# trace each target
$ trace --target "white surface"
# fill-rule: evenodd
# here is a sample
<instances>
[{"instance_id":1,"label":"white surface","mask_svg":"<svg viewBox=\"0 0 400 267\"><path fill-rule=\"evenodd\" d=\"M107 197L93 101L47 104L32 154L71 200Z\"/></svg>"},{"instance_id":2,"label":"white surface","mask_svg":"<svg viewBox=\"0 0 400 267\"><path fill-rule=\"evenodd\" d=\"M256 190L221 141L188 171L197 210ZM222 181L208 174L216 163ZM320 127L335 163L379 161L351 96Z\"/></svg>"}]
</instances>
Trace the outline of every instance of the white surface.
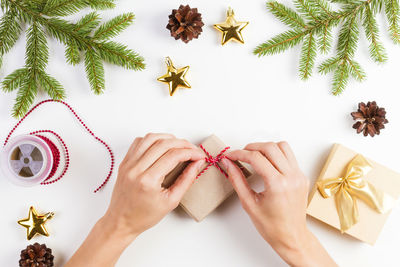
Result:
<instances>
[{"instance_id":1,"label":"white surface","mask_svg":"<svg viewBox=\"0 0 400 267\"><path fill-rule=\"evenodd\" d=\"M400 124L398 73L400 66L400 49L392 44L387 36L386 23L381 21L382 37L390 58L389 62L381 66L375 64L368 58L368 49L364 36L358 51L358 59L367 71L369 79L363 83L351 82L343 95L337 98L330 94L330 78L315 74L308 82L301 82L297 75L299 47L278 56L259 58L251 54L254 47L287 28L266 11L264 0L242 1L193 0L188 2L192 7L198 7L206 24L201 36L187 45L170 37L165 27L170 11L185 2L174 0L167 1L153 0L148 2L119 0L117 9L102 14L107 18L125 11L133 11L136 16L136 23L116 39L132 47L146 58L147 68L141 72L128 71L106 64L106 92L100 96L92 95L85 77L83 64L73 67L65 63L63 47L54 40L49 43L51 59L48 69L66 88L68 95L67 101L75 107L95 133L104 138L115 151L118 164L121 160L134 137L150 132L170 132L196 143L213 133L233 147L238 148L252 141L289 140L303 169L313 182L318 174L332 144L336 142L346 145L400 172L398 155ZM26 241L24 229L15 222L26 216L30 205L34 205L40 212L54 211L56 215L47 225L52 236L36 238L32 241L44 242L53 249L59 266L69 258L107 207L115 180L115 173L110 183L101 193L93 194L92 190L101 182L107 171L109 159L105 149L93 140L61 105L50 104L37 110L17 132L24 133L37 129L51 129L60 133L69 147L71 155L71 167L65 178L55 185L30 188L15 187L1 176L0 183L1 221L0 266L15 266L19 258L19 251L31 242ZM195 267L212 266L286 266L283 262L259 236L234 195L201 223L196 223L182 211L173 212L156 227L145 233L126 250L116 266L191 266ZM396 207L390 217L376 245L372 247L345 236L319 222L309 219L309 225L337 262L344 266L399 266L398 247L400 236L400 208ZM372 139L355 134L349 113L356 109L357 102L375 100L387 109L390 123L380 136ZM233 7L239 20L247 20L251 22L243 32L246 44L230 43L223 47L219 44L221 36L211 25L223 21L228 5ZM188 79L194 89L178 91L174 97L169 97L166 85L156 81L157 77L165 73L164 56L170 56L177 66L190 65ZM0 93L0 136L3 140L16 121L10 116L15 94ZM23 64L24 37L5 59L5 65L0 72L1 78ZM318 63L328 56L318 57ZM44 100L46 96L42 95L36 100ZM289 0L281 1L290 4Z\"/></svg>"}]
</instances>

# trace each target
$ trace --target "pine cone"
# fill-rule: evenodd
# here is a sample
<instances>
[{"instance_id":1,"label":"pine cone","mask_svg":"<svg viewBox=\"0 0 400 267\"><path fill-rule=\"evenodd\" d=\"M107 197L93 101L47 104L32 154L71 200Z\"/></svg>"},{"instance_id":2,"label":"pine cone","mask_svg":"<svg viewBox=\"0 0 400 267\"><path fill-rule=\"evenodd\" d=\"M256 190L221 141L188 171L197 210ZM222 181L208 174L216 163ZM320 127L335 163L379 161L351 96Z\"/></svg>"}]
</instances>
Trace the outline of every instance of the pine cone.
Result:
<instances>
[{"instance_id":1,"label":"pine cone","mask_svg":"<svg viewBox=\"0 0 400 267\"><path fill-rule=\"evenodd\" d=\"M21 251L21 258L19 262L19 266L22 267L50 267L54 266L54 256L52 255L52 251L51 249L46 247L47 246L43 244L41 245L37 243L36 243L32 245L29 245L26 249Z\"/></svg>"},{"instance_id":2,"label":"pine cone","mask_svg":"<svg viewBox=\"0 0 400 267\"><path fill-rule=\"evenodd\" d=\"M187 43L194 38L198 38L202 31L202 26L204 26L201 15L196 8L191 9L189 5L184 6L180 5L179 10L173 9L171 15L169 15L169 21L166 28L170 30L171 34L176 40L180 39L184 42Z\"/></svg>"},{"instance_id":3,"label":"pine cone","mask_svg":"<svg viewBox=\"0 0 400 267\"><path fill-rule=\"evenodd\" d=\"M388 123L388 121L385 117L386 113L385 109L378 107L375 101L371 102L366 103L368 104L362 103L364 102L359 103L359 107L357 112L351 112L353 119L357 121L352 127L357 130L357 134L363 132L364 136L368 136L368 133L372 137L380 134L380 130L385 128L384 124Z\"/></svg>"}]
</instances>

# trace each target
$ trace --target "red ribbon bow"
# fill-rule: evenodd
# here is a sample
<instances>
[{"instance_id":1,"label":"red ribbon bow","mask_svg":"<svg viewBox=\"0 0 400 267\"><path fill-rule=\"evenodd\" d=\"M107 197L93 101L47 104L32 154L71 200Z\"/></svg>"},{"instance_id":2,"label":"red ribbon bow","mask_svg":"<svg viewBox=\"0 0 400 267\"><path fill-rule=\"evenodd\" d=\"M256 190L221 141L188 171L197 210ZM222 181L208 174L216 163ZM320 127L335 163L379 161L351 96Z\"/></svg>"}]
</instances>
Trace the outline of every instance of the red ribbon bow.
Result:
<instances>
[{"instance_id":1,"label":"red ribbon bow","mask_svg":"<svg viewBox=\"0 0 400 267\"><path fill-rule=\"evenodd\" d=\"M227 147L222 150L216 157L214 157L201 145L200 144L200 148L204 151L207 156L205 159L205 161L209 164L197 175L196 179L197 179L212 166L214 166L227 178L228 178L228 174L219 166L220 161L224 158L226 158L226 156L224 154L226 151L230 149L230 147Z\"/></svg>"}]
</instances>

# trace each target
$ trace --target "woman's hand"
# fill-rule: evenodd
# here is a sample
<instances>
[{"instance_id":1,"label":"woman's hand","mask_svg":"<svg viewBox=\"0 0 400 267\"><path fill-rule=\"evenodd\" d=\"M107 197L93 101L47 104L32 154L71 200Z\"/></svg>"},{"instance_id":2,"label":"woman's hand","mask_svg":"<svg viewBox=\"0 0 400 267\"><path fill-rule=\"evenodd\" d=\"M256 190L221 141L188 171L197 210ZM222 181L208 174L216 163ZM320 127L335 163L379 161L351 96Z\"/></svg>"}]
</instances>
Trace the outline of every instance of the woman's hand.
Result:
<instances>
[{"instance_id":1,"label":"woman's hand","mask_svg":"<svg viewBox=\"0 0 400 267\"><path fill-rule=\"evenodd\" d=\"M260 234L277 252L287 263L293 266L337 266L306 226L306 212L309 182L298 166L296 159L289 145L285 142L280 143L256 143L247 145L244 149L230 152L222 162L237 193L245 210L249 215ZM257 193L250 188L241 170L232 162L238 160L250 164L263 179L265 188L263 192Z\"/></svg>"},{"instance_id":2,"label":"woman's hand","mask_svg":"<svg viewBox=\"0 0 400 267\"><path fill-rule=\"evenodd\" d=\"M204 153L197 147L185 140L177 139L173 136L168 134L149 134L142 138L136 138L130 148L125 158L120 165L117 179L109 207L105 215L101 218L80 248L67 264L66 267L113 266L125 248L141 233L155 225L168 213L177 207L182 197L194 181L204 162ZM166 175L180 163L186 161L192 161L172 186L166 189L161 186Z\"/></svg>"},{"instance_id":3,"label":"woman's hand","mask_svg":"<svg viewBox=\"0 0 400 267\"><path fill-rule=\"evenodd\" d=\"M145 137L135 139L128 152L119 169L118 177L108 211L103 218L115 222L121 230L127 234L135 236L150 228L160 221L166 214L177 207L184 194L190 187L203 164L205 155L199 148L185 140L177 139L171 135L165 134L150 134ZM162 183L166 175L176 167L179 162L193 161L171 187L167 189L162 187Z\"/></svg>"}]
</instances>

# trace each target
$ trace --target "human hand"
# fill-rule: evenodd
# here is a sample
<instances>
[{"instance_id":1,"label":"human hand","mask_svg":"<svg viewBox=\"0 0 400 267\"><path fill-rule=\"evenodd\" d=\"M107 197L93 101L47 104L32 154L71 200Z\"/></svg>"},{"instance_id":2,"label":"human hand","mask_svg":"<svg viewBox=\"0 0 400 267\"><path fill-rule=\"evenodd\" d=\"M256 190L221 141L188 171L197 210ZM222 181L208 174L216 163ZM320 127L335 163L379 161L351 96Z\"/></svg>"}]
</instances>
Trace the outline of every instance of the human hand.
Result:
<instances>
[{"instance_id":1,"label":"human hand","mask_svg":"<svg viewBox=\"0 0 400 267\"><path fill-rule=\"evenodd\" d=\"M125 235L130 235L134 237L158 223L166 214L177 207L182 197L194 181L204 162L204 154L199 148L185 140L175 138L174 136L167 134L149 134L142 138L136 138L119 168L118 177L109 207L103 219L109 221L116 225L116 229L125 232ZM162 183L166 175L176 167L179 162L193 161L185 170L172 186L167 189L162 187Z\"/></svg>"},{"instance_id":2,"label":"human hand","mask_svg":"<svg viewBox=\"0 0 400 267\"><path fill-rule=\"evenodd\" d=\"M228 153L222 163L226 169L232 184L238 194L243 207L249 215L260 234L277 252L286 262L293 266L337 266L332 260L317 240L308 229L306 223L306 212L309 182L300 169L290 146L285 142L278 143L256 143L247 145L243 150L238 150ZM250 164L263 179L265 191L258 193L251 189L241 170L232 162L238 160Z\"/></svg>"},{"instance_id":3,"label":"human hand","mask_svg":"<svg viewBox=\"0 0 400 267\"><path fill-rule=\"evenodd\" d=\"M149 134L142 138L136 138L119 168L118 176L109 207L106 213L96 224L89 235L81 246L64 267L107 267L114 266L122 252L138 235L156 224L169 212L177 207L182 197L194 181L202 166L205 156L199 148L186 141L167 134ZM179 162L192 161L172 186L166 189L161 186L164 178Z\"/></svg>"}]
</instances>

